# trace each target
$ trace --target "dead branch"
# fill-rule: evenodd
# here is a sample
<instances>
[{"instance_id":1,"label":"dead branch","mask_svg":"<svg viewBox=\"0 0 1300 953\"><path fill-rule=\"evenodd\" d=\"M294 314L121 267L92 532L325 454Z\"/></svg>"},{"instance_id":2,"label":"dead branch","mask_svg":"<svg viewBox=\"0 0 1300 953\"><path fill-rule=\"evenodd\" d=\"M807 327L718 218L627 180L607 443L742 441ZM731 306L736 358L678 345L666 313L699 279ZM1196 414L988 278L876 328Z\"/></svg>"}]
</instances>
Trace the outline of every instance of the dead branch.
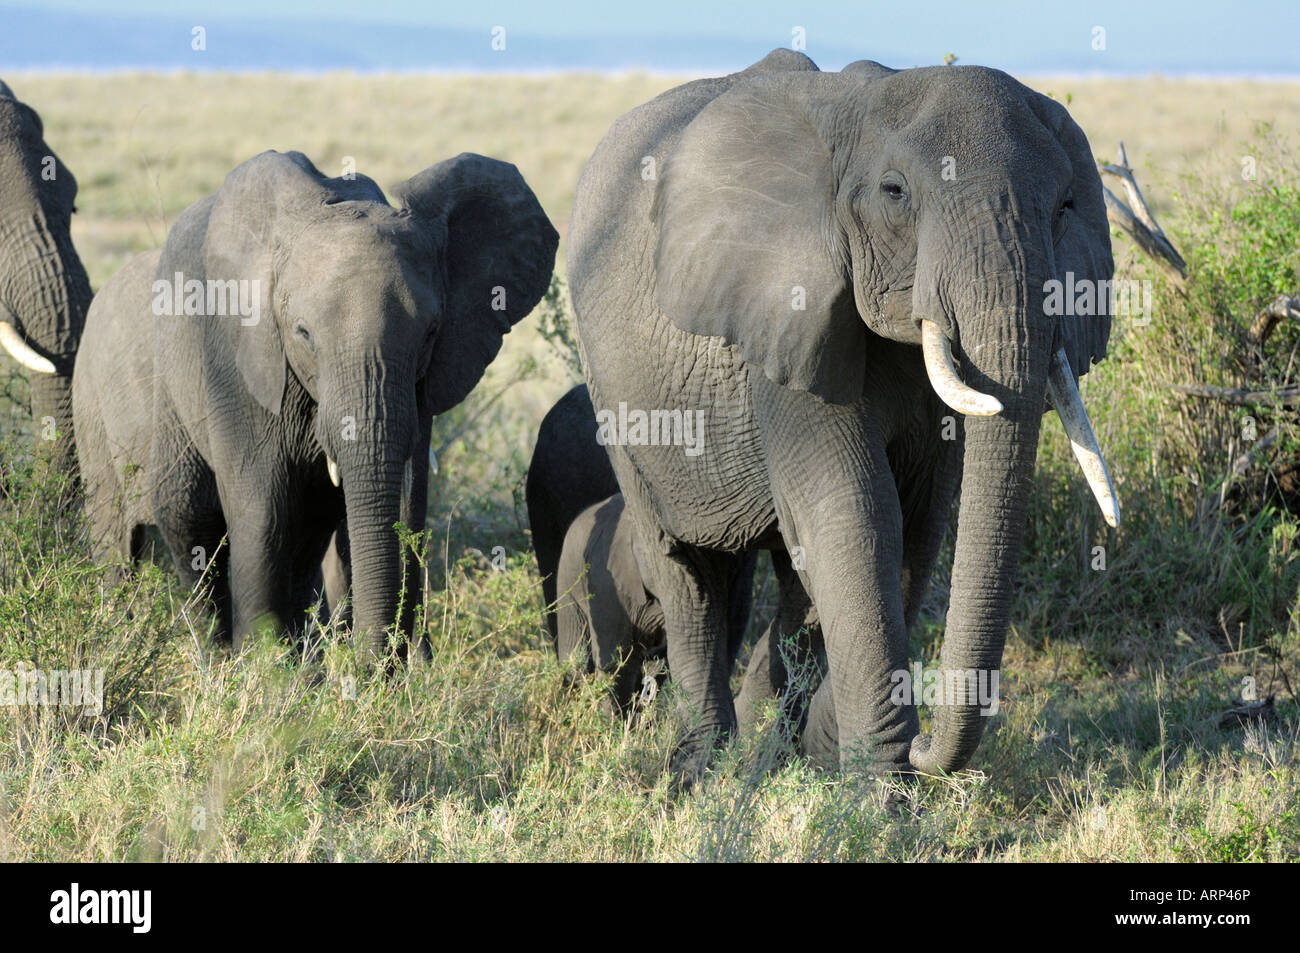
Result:
<instances>
[{"instance_id":1,"label":"dead branch","mask_svg":"<svg viewBox=\"0 0 1300 953\"><path fill-rule=\"evenodd\" d=\"M1242 454L1234 461L1231 471L1231 479L1243 476L1266 451L1277 441L1279 434L1278 429L1274 428L1262 438L1249 450Z\"/></svg>"},{"instance_id":2,"label":"dead branch","mask_svg":"<svg viewBox=\"0 0 1300 953\"><path fill-rule=\"evenodd\" d=\"M1248 341L1256 347L1261 349L1276 326L1284 319L1300 320L1300 296L1281 295L1260 311L1247 334Z\"/></svg>"},{"instance_id":3,"label":"dead branch","mask_svg":"<svg viewBox=\"0 0 1300 953\"><path fill-rule=\"evenodd\" d=\"M1173 390L1186 395L1219 401L1237 406L1248 406L1256 404L1271 404L1281 407L1293 406L1300 397L1300 387L1293 387L1251 391L1246 389L1197 384L1173 385Z\"/></svg>"},{"instance_id":4,"label":"dead branch","mask_svg":"<svg viewBox=\"0 0 1300 953\"><path fill-rule=\"evenodd\" d=\"M1124 143L1119 143L1119 164L1099 163L1100 172L1120 179L1128 198L1128 206L1108 189L1102 186L1109 221L1130 236L1136 244L1164 268L1182 280L1186 278L1186 263L1160 227L1141 193L1129 164Z\"/></svg>"}]
</instances>

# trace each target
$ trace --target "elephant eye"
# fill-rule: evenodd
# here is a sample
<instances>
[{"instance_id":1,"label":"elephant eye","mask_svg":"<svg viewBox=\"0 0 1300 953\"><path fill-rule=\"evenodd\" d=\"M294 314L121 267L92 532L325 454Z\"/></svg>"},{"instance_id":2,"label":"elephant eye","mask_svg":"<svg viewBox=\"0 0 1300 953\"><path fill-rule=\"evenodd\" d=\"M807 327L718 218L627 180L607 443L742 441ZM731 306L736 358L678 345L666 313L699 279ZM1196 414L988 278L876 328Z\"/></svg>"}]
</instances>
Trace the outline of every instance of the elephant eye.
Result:
<instances>
[{"instance_id":1,"label":"elephant eye","mask_svg":"<svg viewBox=\"0 0 1300 953\"><path fill-rule=\"evenodd\" d=\"M886 182L881 185L881 191L885 196L894 201L901 201L905 196L905 191L901 185L895 182Z\"/></svg>"},{"instance_id":2,"label":"elephant eye","mask_svg":"<svg viewBox=\"0 0 1300 953\"><path fill-rule=\"evenodd\" d=\"M311 334L304 324L300 323L295 326L294 331L295 335L306 343L311 345L312 341Z\"/></svg>"},{"instance_id":3,"label":"elephant eye","mask_svg":"<svg viewBox=\"0 0 1300 953\"><path fill-rule=\"evenodd\" d=\"M1063 235L1067 225L1067 211L1074 209L1074 202L1072 197L1068 198L1059 206L1053 222L1053 237L1054 243L1059 242Z\"/></svg>"}]
</instances>

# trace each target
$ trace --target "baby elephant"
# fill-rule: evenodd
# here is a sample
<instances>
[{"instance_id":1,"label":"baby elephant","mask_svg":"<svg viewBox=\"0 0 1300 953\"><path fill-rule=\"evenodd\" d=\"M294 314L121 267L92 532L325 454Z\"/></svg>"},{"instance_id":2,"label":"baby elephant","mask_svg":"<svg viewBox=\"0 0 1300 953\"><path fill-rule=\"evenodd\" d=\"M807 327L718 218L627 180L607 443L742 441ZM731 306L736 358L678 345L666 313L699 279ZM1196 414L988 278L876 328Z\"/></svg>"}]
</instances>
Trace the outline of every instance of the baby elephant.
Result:
<instances>
[{"instance_id":1,"label":"baby elephant","mask_svg":"<svg viewBox=\"0 0 1300 953\"><path fill-rule=\"evenodd\" d=\"M588 672L595 670L613 673L612 703L621 712L627 710L641 685L645 659L662 652L665 642L664 615L659 603L645 585L635 555L635 530L625 512L623 496L617 493L579 513L565 535L556 575L558 636L557 649L562 662L576 655L578 663Z\"/></svg>"},{"instance_id":2,"label":"baby elephant","mask_svg":"<svg viewBox=\"0 0 1300 953\"><path fill-rule=\"evenodd\" d=\"M614 702L625 708L640 684L644 660L664 652L663 617L656 600L644 587L632 548L636 533L630 519L622 516L623 503L605 446L600 445L595 412L585 385L578 385L565 394L544 416L527 476L526 494L530 528L546 605L547 623L562 661L576 651L585 652L585 668L616 672ZM749 619L756 555L750 552L728 566L729 607L727 625L730 658L733 664Z\"/></svg>"}]
</instances>

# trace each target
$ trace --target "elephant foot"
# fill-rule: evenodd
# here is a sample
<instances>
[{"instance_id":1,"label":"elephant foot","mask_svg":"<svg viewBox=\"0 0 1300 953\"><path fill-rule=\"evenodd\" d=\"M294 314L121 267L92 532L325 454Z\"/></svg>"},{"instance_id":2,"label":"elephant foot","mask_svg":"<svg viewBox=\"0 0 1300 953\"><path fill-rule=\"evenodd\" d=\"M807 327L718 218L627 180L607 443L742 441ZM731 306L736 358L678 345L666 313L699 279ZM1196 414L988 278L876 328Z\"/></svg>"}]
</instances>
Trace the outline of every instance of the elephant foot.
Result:
<instances>
[{"instance_id":1,"label":"elephant foot","mask_svg":"<svg viewBox=\"0 0 1300 953\"><path fill-rule=\"evenodd\" d=\"M884 778L915 778L915 771L908 758L910 738L900 743L892 742L886 746L878 747L869 744L860 752L847 758L840 748L838 727L831 688L830 679L826 677L818 688L807 707L807 716L800 739L800 747L802 755L818 767L829 771L840 770Z\"/></svg>"},{"instance_id":2,"label":"elephant foot","mask_svg":"<svg viewBox=\"0 0 1300 953\"><path fill-rule=\"evenodd\" d=\"M840 758L838 738L838 730L829 678L825 678L814 694L808 706L807 717L800 740L801 753L816 766L828 770L833 770L839 766Z\"/></svg>"},{"instance_id":3,"label":"elephant foot","mask_svg":"<svg viewBox=\"0 0 1300 953\"><path fill-rule=\"evenodd\" d=\"M679 742L670 762L670 769L676 790L689 793L706 775L716 753L726 745L732 732L725 726L700 726L689 731Z\"/></svg>"}]
</instances>

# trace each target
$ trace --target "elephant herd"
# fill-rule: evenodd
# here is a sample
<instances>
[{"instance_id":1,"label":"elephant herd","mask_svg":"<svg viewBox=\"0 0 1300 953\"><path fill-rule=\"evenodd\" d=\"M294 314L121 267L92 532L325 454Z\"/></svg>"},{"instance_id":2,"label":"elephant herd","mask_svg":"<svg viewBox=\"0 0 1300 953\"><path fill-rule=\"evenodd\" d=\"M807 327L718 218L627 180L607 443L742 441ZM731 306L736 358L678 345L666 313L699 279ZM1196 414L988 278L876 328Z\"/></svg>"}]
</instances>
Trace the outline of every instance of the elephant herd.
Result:
<instances>
[{"instance_id":1,"label":"elephant herd","mask_svg":"<svg viewBox=\"0 0 1300 953\"><path fill-rule=\"evenodd\" d=\"M810 758L847 769L905 774L955 772L971 759L988 712L971 693L935 705L931 732L921 734L916 699L898 700L898 673L909 671L908 639L956 504L957 536L940 673L957 685L1000 668L1043 413L1055 409L1109 524L1120 518L1114 491L1076 383L1105 354L1111 319L1104 306L1057 315L1043 303L1049 282L1108 285L1113 268L1101 183L1085 136L1063 107L998 71L974 66L892 70L868 60L823 73L803 54L779 49L740 73L680 85L616 120L580 176L565 247L584 377L542 420L525 490L551 639L572 667L612 674L610 708L626 711L649 678L645 662L663 655L689 717L674 757L673 772L688 782L706 769L715 749L777 699ZM175 221L161 249L135 256L93 297L68 233L77 184L45 144L39 118L0 83L0 255L0 344L31 372L33 413L62 465L78 469L95 558L119 570L142 556L146 527L155 526L182 581L210 580L217 631L236 646L261 629L292 637L322 593L334 605L350 587L351 630L371 657L412 649L417 561L396 528L424 526L432 419L460 403L549 286L559 236L515 166L469 152L433 165L385 194L366 176L325 177L302 153L265 152L241 164ZM757 554L769 551L779 592L775 616L755 645L737 698L729 686L749 618Z\"/></svg>"}]
</instances>

